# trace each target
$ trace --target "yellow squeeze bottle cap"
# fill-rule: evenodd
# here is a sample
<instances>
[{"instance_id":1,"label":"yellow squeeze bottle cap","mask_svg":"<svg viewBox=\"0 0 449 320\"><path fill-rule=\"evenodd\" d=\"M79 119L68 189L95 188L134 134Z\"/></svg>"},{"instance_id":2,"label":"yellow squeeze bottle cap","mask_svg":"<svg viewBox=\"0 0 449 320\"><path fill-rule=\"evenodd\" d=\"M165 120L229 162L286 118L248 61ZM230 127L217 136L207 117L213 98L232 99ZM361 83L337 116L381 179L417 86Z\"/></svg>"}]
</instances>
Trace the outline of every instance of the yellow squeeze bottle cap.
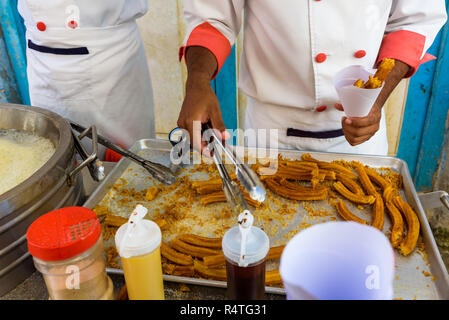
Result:
<instances>
[{"instance_id":1,"label":"yellow squeeze bottle cap","mask_svg":"<svg viewBox=\"0 0 449 320\"><path fill-rule=\"evenodd\" d=\"M144 218L148 211L143 205L137 205L137 206L131 215L127 223L123 224L117 231L115 237L115 242L119 255L124 258L129 258L134 256L143 255L153 251L160 246L162 237L160 229L158 225L152 221L144 219Z\"/></svg>"}]
</instances>

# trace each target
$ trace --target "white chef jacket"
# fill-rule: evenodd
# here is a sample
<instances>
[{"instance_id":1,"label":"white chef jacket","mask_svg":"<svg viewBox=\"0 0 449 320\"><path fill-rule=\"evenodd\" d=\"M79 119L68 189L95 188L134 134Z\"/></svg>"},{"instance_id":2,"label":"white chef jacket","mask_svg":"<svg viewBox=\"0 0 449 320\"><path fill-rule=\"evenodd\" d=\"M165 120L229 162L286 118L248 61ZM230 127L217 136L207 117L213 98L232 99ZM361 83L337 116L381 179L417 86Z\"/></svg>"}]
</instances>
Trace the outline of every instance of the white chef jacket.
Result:
<instances>
[{"instance_id":1,"label":"white chef jacket","mask_svg":"<svg viewBox=\"0 0 449 320\"><path fill-rule=\"evenodd\" d=\"M384 58L393 58L404 62L412 67L409 77L418 69L419 65L434 58L426 53L447 17L444 0L423 1L419 0L280 0L184 0L184 13L187 24L187 35L183 46L180 50L180 59L188 46L202 46L209 49L216 57L219 71L229 54L244 21L244 41L240 67L239 87L249 98L246 116L246 128L281 128L279 135L281 146L312 150L386 154L387 149L385 119L381 120L381 129L369 142L352 148L343 137L327 139L289 137L285 133L288 128L317 132L341 129L341 118L343 114L332 107L339 100L333 84L333 77L338 71L350 65L361 65L367 68L373 68Z\"/></svg>"},{"instance_id":2,"label":"white chef jacket","mask_svg":"<svg viewBox=\"0 0 449 320\"><path fill-rule=\"evenodd\" d=\"M27 45L28 75L31 104L48 109L85 126L96 125L98 133L125 147L129 147L138 139L154 137L155 132L152 88L143 43L135 20L146 13L148 9L147 0L103 0L99 1L83 0L18 0L18 9L25 21Z\"/></svg>"}]
</instances>

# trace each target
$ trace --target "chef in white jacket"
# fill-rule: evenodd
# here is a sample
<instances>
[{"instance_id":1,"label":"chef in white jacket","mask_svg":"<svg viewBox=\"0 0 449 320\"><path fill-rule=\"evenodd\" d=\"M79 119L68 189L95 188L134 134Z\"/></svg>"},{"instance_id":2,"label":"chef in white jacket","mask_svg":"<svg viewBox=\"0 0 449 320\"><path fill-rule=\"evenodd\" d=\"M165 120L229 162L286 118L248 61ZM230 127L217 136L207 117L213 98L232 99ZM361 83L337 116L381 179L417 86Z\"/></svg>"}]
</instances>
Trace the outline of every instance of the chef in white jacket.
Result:
<instances>
[{"instance_id":1,"label":"chef in white jacket","mask_svg":"<svg viewBox=\"0 0 449 320\"><path fill-rule=\"evenodd\" d=\"M96 125L98 132L124 147L129 147L138 139L155 137L152 89L144 49L137 25L136 20L148 11L148 0L102 0L98 1L84 0L18 0L18 9L24 19L26 30L29 90L32 105L45 108L55 112L84 126ZM107 153L107 160L113 160Z\"/></svg>"},{"instance_id":2,"label":"chef in white jacket","mask_svg":"<svg viewBox=\"0 0 449 320\"><path fill-rule=\"evenodd\" d=\"M382 107L392 91L402 79L413 75L421 64L435 58L426 53L447 18L444 0L281 0L184 0L184 13L187 24L187 35L184 45L180 50L180 58L185 57L188 70L185 99L178 120L178 125L188 130L193 137L193 121L209 122L224 134L225 138L229 135L223 123L218 102L210 86L210 80L216 76L229 54L243 23L244 40L239 77L239 86L248 97L245 126L254 129L278 129L279 147L305 150L386 155L388 150L385 122ZM351 65L361 65L367 68L376 68L383 58L395 58L396 64L386 81L385 86L367 118L346 118L333 84L333 77L340 70Z\"/></svg>"}]
</instances>

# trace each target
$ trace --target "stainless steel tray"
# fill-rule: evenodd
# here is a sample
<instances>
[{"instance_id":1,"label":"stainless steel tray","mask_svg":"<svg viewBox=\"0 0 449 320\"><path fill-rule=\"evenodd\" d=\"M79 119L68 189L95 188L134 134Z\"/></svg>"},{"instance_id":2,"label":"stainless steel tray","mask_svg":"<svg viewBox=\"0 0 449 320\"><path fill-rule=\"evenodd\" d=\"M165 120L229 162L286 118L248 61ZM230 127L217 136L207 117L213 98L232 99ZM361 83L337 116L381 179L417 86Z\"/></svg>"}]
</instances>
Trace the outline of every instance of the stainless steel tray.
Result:
<instances>
[{"instance_id":1,"label":"stainless steel tray","mask_svg":"<svg viewBox=\"0 0 449 320\"><path fill-rule=\"evenodd\" d=\"M408 300L417 299L449 299L449 277L435 242L434 238L420 202L405 162L399 159L391 157L309 152L312 156L324 161L340 160L353 161L359 161L374 168L388 167L402 175L404 188L401 192L405 198L417 213L421 224L421 233L425 247L425 253L416 251L406 258L395 252L395 263L394 298ZM93 209L98 203L107 204L115 214L127 217L138 201L119 205L117 201L117 195L111 196L110 191L113 185L121 178L127 179L128 187L138 191L147 189L156 181L148 178L148 174L137 165L123 158L87 200L84 206ZM296 209L293 219L287 224L283 221L281 233L272 232L281 224L275 218L272 222L273 230L266 230L273 245L284 243L294 234L299 231L298 226L323 222L336 219L341 220L336 215L310 219L304 207L300 205ZM169 153L171 146L168 141L162 140L145 139L137 141L130 150L143 157L169 166ZM190 284L226 288L226 282L192 278L164 275L164 280ZM299 159L304 152L288 150L280 150L282 155L291 159ZM314 207L331 211L335 211L327 201L314 202ZM365 210L360 210L356 207L349 204L351 210L365 219L369 220ZM266 287L266 293L285 294L284 288ZM269 204L275 208L290 201L280 198L275 204ZM384 232L388 231L391 225L388 216L385 220ZM121 269L107 269L109 273L124 274ZM209 209L211 216L217 210L217 206L213 205ZM153 205L156 210L157 203L152 202L148 204L150 214ZM269 229L271 226L263 225ZM257 216L257 209L254 214Z\"/></svg>"}]
</instances>

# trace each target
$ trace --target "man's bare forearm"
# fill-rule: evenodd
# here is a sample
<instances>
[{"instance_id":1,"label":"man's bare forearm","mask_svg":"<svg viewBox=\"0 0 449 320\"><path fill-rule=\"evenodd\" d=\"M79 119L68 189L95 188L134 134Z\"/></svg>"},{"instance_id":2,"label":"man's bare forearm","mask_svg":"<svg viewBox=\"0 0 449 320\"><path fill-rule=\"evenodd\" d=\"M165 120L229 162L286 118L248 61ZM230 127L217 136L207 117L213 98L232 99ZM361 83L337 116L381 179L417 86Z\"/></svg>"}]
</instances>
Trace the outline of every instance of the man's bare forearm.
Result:
<instances>
[{"instance_id":1,"label":"man's bare forearm","mask_svg":"<svg viewBox=\"0 0 449 320\"><path fill-rule=\"evenodd\" d=\"M384 87L381 92L376 102L379 106L383 106L393 91L404 77L410 70L410 66L398 60L395 60L395 65L385 81Z\"/></svg>"},{"instance_id":2,"label":"man's bare forearm","mask_svg":"<svg viewBox=\"0 0 449 320\"><path fill-rule=\"evenodd\" d=\"M205 80L210 81L215 73L218 67L216 59L214 55L207 49L203 47L198 46L188 47L186 54L186 62L188 73L187 85L198 80Z\"/></svg>"}]
</instances>

